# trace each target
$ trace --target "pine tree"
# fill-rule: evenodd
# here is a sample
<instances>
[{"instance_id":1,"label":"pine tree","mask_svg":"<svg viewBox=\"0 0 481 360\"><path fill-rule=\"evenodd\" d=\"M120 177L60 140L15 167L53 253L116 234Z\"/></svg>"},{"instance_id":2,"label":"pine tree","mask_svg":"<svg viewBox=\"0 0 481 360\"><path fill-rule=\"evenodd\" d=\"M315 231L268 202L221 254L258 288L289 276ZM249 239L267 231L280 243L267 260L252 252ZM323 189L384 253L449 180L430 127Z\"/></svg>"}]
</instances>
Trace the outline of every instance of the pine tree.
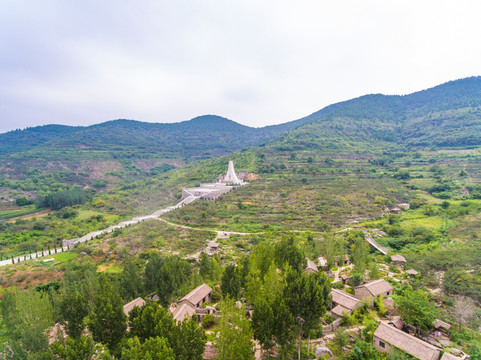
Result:
<instances>
[{"instance_id":1,"label":"pine tree","mask_svg":"<svg viewBox=\"0 0 481 360\"><path fill-rule=\"evenodd\" d=\"M94 340L107 346L111 351L115 352L119 343L125 335L126 329L126 317L123 312L122 301L120 297L113 291L112 284L105 275L100 275L100 293L94 301L92 312L88 326Z\"/></svg>"},{"instance_id":2,"label":"pine tree","mask_svg":"<svg viewBox=\"0 0 481 360\"><path fill-rule=\"evenodd\" d=\"M234 300L230 299L226 299L219 305L222 312L219 334L214 344L218 352L217 360L231 360L235 354L235 360L249 360L254 359L254 347L252 342L253 334L250 324L250 322L246 316L245 306L240 309L235 306Z\"/></svg>"}]
</instances>

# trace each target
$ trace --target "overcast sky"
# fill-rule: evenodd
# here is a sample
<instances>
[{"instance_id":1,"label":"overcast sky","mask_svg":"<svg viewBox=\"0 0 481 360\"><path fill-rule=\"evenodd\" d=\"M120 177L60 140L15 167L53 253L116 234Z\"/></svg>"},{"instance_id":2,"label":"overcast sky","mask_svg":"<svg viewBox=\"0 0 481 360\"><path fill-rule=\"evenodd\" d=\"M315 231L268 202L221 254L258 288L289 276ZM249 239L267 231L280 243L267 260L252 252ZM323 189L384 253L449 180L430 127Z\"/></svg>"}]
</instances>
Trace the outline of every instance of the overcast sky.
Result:
<instances>
[{"instance_id":1,"label":"overcast sky","mask_svg":"<svg viewBox=\"0 0 481 360\"><path fill-rule=\"evenodd\" d=\"M330 1L236 0L149 1L97 0L68 1L64 0L0 0L0 132L44 124L86 125L122 118L153 122L178 122L204 114L217 114L249 126L261 126L280 123L300 118L332 103L371 93L405 94L431 87L450 80L481 74L480 20L481 1L437 1L341 0Z\"/></svg>"}]
</instances>

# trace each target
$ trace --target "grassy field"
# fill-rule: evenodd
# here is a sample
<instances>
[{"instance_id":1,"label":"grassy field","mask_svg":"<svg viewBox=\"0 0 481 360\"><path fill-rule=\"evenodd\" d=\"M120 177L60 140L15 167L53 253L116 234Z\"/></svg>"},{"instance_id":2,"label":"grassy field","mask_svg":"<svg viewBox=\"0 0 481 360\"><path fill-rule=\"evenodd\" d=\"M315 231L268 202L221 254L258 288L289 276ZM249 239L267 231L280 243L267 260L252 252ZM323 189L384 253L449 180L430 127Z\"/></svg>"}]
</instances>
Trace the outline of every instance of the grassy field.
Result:
<instances>
[{"instance_id":1,"label":"grassy field","mask_svg":"<svg viewBox=\"0 0 481 360\"><path fill-rule=\"evenodd\" d=\"M0 211L0 219L5 220L17 217L33 214L41 211L45 209L40 209L36 208L36 206L32 204L33 205L28 205L21 207L11 209L1 210Z\"/></svg>"},{"instance_id":2,"label":"grassy field","mask_svg":"<svg viewBox=\"0 0 481 360\"><path fill-rule=\"evenodd\" d=\"M58 261L64 262L62 261L68 261L77 257L78 257L78 255L77 253L69 252L64 252L53 255L52 257Z\"/></svg>"},{"instance_id":3,"label":"grassy field","mask_svg":"<svg viewBox=\"0 0 481 360\"><path fill-rule=\"evenodd\" d=\"M97 271L97 272L101 272L109 274L117 274L121 273L123 268L120 266L116 264L112 263L108 264L102 264L98 266Z\"/></svg>"}]
</instances>

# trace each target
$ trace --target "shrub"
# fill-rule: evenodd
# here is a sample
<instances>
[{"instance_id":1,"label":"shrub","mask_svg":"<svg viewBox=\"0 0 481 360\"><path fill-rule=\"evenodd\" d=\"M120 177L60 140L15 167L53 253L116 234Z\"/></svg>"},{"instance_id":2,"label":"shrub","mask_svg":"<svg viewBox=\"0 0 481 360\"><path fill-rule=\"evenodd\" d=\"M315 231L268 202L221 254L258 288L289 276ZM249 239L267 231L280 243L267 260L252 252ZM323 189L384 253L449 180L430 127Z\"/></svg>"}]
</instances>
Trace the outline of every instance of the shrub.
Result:
<instances>
[{"instance_id":1,"label":"shrub","mask_svg":"<svg viewBox=\"0 0 481 360\"><path fill-rule=\"evenodd\" d=\"M204 316L202 320L202 327L205 329L207 329L211 327L211 326L215 324L215 320L213 315L212 314L208 314Z\"/></svg>"},{"instance_id":2,"label":"shrub","mask_svg":"<svg viewBox=\"0 0 481 360\"><path fill-rule=\"evenodd\" d=\"M378 311L379 315L383 317L387 314L388 310L386 309L384 305L383 298L381 297L376 297L375 301L374 302L374 308Z\"/></svg>"}]
</instances>

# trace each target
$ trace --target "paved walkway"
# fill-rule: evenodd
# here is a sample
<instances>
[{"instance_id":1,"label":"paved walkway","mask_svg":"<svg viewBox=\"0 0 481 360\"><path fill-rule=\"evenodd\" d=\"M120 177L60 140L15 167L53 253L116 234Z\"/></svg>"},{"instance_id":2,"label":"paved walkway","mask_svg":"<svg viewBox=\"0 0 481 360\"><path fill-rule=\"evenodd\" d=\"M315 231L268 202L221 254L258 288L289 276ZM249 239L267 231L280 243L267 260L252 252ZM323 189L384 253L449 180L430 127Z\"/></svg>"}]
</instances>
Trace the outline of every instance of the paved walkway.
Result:
<instances>
[{"instance_id":1,"label":"paved walkway","mask_svg":"<svg viewBox=\"0 0 481 360\"><path fill-rule=\"evenodd\" d=\"M372 237L368 231L363 231L365 235L365 238L368 243L379 251L384 255L388 254L386 253L389 251L379 245Z\"/></svg>"},{"instance_id":2,"label":"paved walkway","mask_svg":"<svg viewBox=\"0 0 481 360\"><path fill-rule=\"evenodd\" d=\"M38 252L20 256L17 256L13 258L14 263L22 262L23 261L33 259L37 259L41 257L51 256L56 254L56 253L60 253L68 250L68 247L63 247L61 248L57 248L55 253L55 250L55 249L46 250L42 251L38 251ZM6 260L0 261L0 267L3 266L12 264L12 259L8 259Z\"/></svg>"},{"instance_id":3,"label":"paved walkway","mask_svg":"<svg viewBox=\"0 0 481 360\"><path fill-rule=\"evenodd\" d=\"M124 228L131 225L137 224L143 221L151 219L155 219L164 214L188 204L200 198L201 197L189 196L174 206L170 206L159 210L150 215L135 217L131 220L125 221L102 230L93 231L79 238L62 241L62 248L58 248L57 252L67 251L72 248L78 243L83 243L87 241L92 240L100 235L107 234L113 232L114 230ZM14 263L21 262L27 260L34 259L55 254L55 249L50 249L52 250L41 251L25 255L14 257ZM12 264L12 259L9 259L0 261L0 266L4 266Z\"/></svg>"}]
</instances>

